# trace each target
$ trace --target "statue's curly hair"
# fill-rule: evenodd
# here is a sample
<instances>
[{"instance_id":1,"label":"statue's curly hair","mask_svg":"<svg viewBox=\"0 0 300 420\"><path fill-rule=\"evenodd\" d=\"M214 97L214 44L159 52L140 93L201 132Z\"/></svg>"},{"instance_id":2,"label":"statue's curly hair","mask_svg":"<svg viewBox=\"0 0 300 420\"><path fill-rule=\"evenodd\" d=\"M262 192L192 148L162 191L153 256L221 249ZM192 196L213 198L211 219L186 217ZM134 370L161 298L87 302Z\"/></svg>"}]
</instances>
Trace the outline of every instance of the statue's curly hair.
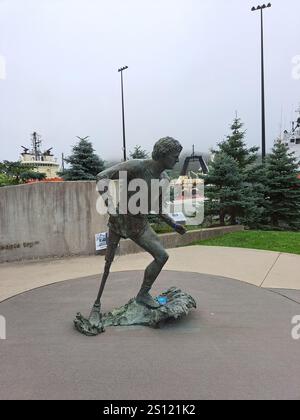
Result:
<instances>
[{"instance_id":1,"label":"statue's curly hair","mask_svg":"<svg viewBox=\"0 0 300 420\"><path fill-rule=\"evenodd\" d=\"M160 139L159 139L155 144L153 148L152 157L152 159L157 161L159 159L164 157L171 152L176 152L180 153L182 149L182 147L178 140L175 139L171 137L165 137Z\"/></svg>"}]
</instances>

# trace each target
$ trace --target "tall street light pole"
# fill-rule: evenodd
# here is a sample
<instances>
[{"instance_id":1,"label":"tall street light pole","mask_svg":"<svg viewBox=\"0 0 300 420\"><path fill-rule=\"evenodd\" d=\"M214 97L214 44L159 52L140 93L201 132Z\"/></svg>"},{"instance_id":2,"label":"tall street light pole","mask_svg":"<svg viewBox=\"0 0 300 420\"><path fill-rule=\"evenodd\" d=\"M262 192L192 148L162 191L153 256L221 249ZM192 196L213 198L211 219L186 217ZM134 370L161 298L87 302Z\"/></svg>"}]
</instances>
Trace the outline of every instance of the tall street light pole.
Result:
<instances>
[{"instance_id":1,"label":"tall street light pole","mask_svg":"<svg viewBox=\"0 0 300 420\"><path fill-rule=\"evenodd\" d=\"M256 11L260 10L261 18L261 95L261 99L262 111L261 109L262 117L262 160L264 160L266 155L266 142L265 121L265 96L264 75L264 39L263 18L263 10L271 7L271 2L266 5L264 4L260 6L254 7L252 7L251 11Z\"/></svg>"},{"instance_id":2,"label":"tall street light pole","mask_svg":"<svg viewBox=\"0 0 300 420\"><path fill-rule=\"evenodd\" d=\"M122 116L123 134L123 158L125 162L127 159L126 152L126 148L125 131L125 127L124 108L124 103L123 84L123 71L129 68L127 67L129 66L125 66L123 67L118 69L118 73L119 71L121 74L121 87L122 105Z\"/></svg>"}]
</instances>

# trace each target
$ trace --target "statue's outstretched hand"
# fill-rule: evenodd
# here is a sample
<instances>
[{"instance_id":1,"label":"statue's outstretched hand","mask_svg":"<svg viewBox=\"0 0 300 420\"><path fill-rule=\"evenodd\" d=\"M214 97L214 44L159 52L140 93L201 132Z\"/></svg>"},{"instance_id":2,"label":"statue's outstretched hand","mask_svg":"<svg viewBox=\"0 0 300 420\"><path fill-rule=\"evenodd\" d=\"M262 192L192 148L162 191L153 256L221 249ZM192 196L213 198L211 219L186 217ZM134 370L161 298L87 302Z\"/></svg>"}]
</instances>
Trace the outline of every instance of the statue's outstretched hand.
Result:
<instances>
[{"instance_id":1,"label":"statue's outstretched hand","mask_svg":"<svg viewBox=\"0 0 300 420\"><path fill-rule=\"evenodd\" d=\"M176 224L174 228L174 230L178 233L182 235L184 235L186 232L187 231L185 227L179 224Z\"/></svg>"}]
</instances>

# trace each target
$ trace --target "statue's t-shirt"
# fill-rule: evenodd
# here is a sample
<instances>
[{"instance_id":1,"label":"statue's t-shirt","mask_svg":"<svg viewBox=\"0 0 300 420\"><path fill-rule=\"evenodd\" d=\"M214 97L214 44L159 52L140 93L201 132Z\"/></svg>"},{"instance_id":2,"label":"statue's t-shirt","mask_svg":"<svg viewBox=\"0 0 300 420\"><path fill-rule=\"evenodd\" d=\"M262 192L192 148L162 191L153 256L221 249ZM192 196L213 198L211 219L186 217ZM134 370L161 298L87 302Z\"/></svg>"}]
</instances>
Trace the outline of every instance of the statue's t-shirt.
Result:
<instances>
[{"instance_id":1,"label":"statue's t-shirt","mask_svg":"<svg viewBox=\"0 0 300 420\"><path fill-rule=\"evenodd\" d=\"M158 194L151 194L151 181L155 179L158 181L164 180L168 181L169 179L165 171L160 174L159 178L155 177L151 171L150 165L148 160L133 160L131 161L127 161L101 172L98 176L98 180L105 178L118 180L119 178L120 171L126 172L127 182L128 180L127 187L131 180L142 179L147 185L147 194L148 196L143 199L147 200L147 204L141 207L147 207L148 211L154 208L154 201L160 200ZM127 191L127 212L126 214L120 214L118 205L116 210L116 214L110 214L108 225L110 229L124 238L135 238L141 235L149 225L147 214L140 212L137 214L130 214L130 205L128 205L130 198L138 191Z\"/></svg>"}]
</instances>

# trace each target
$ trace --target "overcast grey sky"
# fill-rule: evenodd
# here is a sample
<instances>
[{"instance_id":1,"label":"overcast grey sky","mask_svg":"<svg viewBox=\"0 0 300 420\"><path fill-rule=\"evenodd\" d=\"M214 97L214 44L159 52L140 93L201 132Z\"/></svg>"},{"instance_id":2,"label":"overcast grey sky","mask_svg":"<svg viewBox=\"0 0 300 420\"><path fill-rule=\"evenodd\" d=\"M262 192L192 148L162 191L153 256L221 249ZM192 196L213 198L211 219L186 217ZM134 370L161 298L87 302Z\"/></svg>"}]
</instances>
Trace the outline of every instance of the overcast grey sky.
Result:
<instances>
[{"instance_id":1,"label":"overcast grey sky","mask_svg":"<svg viewBox=\"0 0 300 420\"><path fill-rule=\"evenodd\" d=\"M245 124L248 145L260 144L261 134L260 113L260 21L258 12L253 13L249 9L257 2L246 0L0 0L0 136L1 146L0 159L17 160L21 146L30 144L30 133L35 130L42 135L45 149L52 146L57 157L63 152L68 155L77 135L82 136L90 135L97 153L105 159L122 157L122 140L120 78L117 68L128 64L129 69L124 72L126 134L129 151L137 143L149 150L158 138L169 135L179 139L187 150L195 142L197 150L206 152L227 134L236 109ZM283 125L288 128L296 107L300 102L300 65L292 64L293 59L300 62L300 0L272 0L272 8L265 10L265 41L267 144L268 149L280 131L281 115L283 109Z\"/></svg>"}]
</instances>

